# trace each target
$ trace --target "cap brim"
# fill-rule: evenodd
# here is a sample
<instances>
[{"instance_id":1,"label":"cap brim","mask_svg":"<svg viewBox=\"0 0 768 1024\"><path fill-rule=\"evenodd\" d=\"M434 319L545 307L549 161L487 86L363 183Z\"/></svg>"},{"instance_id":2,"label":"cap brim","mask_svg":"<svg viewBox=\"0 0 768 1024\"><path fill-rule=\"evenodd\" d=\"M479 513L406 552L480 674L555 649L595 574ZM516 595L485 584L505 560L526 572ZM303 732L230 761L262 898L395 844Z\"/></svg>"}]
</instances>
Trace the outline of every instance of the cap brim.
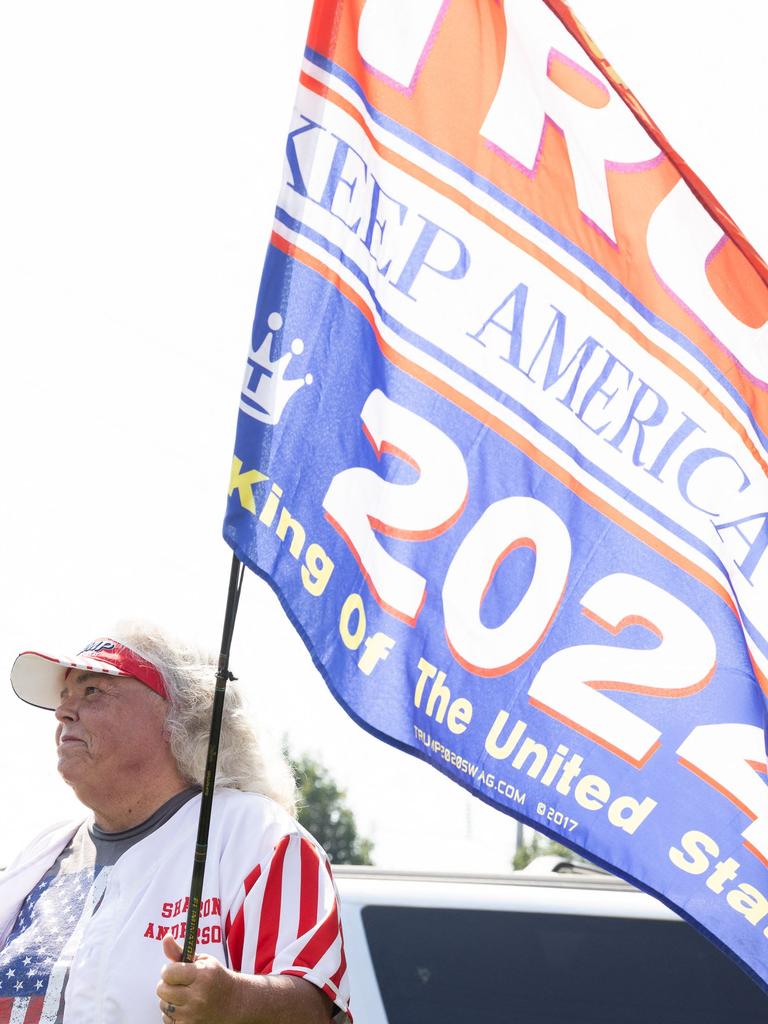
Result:
<instances>
[{"instance_id":1,"label":"cap brim","mask_svg":"<svg viewBox=\"0 0 768 1024\"><path fill-rule=\"evenodd\" d=\"M10 677L13 690L20 699L34 706L51 710L55 709L61 702L61 694L67 673L71 669L123 677L128 675L114 666L94 658L86 658L79 656L62 658L31 651L25 651L18 655L14 662Z\"/></svg>"}]
</instances>

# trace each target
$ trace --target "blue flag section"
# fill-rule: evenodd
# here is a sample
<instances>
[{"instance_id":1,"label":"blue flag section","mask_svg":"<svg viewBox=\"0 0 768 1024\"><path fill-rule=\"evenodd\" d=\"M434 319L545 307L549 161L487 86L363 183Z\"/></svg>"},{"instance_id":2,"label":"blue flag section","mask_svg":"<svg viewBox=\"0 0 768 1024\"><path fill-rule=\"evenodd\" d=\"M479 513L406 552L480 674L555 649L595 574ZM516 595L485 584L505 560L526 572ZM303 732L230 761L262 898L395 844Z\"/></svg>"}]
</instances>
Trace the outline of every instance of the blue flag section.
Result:
<instances>
[{"instance_id":1,"label":"blue flag section","mask_svg":"<svg viewBox=\"0 0 768 1024\"><path fill-rule=\"evenodd\" d=\"M562 3L537 0L483 6L425 0L392 26L392 0L315 5L243 384L224 536L239 558L271 583L337 700L368 732L426 761L476 795L655 893L730 953L761 986L768 989L768 797L765 732L768 649L768 495L766 457L768 365L759 343L768 310L765 267L732 226L716 221L616 83Z\"/></svg>"}]
</instances>

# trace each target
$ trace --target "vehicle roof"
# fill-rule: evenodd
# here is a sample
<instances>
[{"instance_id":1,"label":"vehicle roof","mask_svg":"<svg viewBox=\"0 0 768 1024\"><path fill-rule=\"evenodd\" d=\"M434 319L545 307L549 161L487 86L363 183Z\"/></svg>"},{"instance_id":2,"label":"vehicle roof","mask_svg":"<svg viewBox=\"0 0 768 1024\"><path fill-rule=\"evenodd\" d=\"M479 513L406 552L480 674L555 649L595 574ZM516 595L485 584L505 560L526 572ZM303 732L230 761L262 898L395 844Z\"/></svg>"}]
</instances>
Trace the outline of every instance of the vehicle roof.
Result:
<instances>
[{"instance_id":1,"label":"vehicle roof","mask_svg":"<svg viewBox=\"0 0 768 1024\"><path fill-rule=\"evenodd\" d=\"M406 871L372 867L340 865L333 868L343 905L363 907L373 905L490 910L597 915L602 916L677 919L676 915L653 897L639 890L624 880L594 867L551 858L541 858L526 869L500 874Z\"/></svg>"},{"instance_id":2,"label":"vehicle roof","mask_svg":"<svg viewBox=\"0 0 768 1024\"><path fill-rule=\"evenodd\" d=\"M395 869L375 866L347 865L334 865L334 876L366 880L417 881L425 884L434 883L446 883L488 885L534 885L595 888L604 889L636 890L629 882L595 866L547 856L538 858L525 868L507 873L437 872Z\"/></svg>"}]
</instances>

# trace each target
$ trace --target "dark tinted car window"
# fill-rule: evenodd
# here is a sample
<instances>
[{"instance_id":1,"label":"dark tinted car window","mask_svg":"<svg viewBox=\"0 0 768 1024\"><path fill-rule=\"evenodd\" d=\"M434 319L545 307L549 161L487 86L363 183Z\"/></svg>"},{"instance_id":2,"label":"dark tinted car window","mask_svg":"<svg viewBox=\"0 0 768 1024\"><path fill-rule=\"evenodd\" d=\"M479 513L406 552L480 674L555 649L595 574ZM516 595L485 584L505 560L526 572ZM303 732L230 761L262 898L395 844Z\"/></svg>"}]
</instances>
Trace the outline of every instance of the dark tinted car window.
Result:
<instances>
[{"instance_id":1,"label":"dark tinted car window","mask_svg":"<svg viewBox=\"0 0 768 1024\"><path fill-rule=\"evenodd\" d=\"M768 1019L768 997L736 966L691 927L680 922L487 911L370 906L361 912L389 1024L660 1024L764 1024Z\"/></svg>"}]
</instances>

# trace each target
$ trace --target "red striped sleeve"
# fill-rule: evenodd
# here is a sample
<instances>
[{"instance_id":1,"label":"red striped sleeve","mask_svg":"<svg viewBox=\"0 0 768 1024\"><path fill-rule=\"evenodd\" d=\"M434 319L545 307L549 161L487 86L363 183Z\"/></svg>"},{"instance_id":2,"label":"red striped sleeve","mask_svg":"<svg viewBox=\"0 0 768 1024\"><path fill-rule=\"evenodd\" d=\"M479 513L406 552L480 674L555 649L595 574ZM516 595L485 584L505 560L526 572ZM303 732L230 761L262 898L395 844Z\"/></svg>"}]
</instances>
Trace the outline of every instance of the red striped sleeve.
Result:
<instances>
[{"instance_id":1,"label":"red striped sleeve","mask_svg":"<svg viewBox=\"0 0 768 1024\"><path fill-rule=\"evenodd\" d=\"M331 912L316 930L310 939L293 960L296 965L314 969L318 963L338 939L340 935L340 926L337 907L335 903Z\"/></svg>"},{"instance_id":2,"label":"red striped sleeve","mask_svg":"<svg viewBox=\"0 0 768 1024\"><path fill-rule=\"evenodd\" d=\"M244 902L236 914L232 923L228 914L225 928L226 934L226 943L231 967L238 972L242 969L242 957L245 925ZM244 900L247 899L249 893L258 880L261 874L261 865L257 865L244 881Z\"/></svg>"},{"instance_id":3,"label":"red striped sleeve","mask_svg":"<svg viewBox=\"0 0 768 1024\"><path fill-rule=\"evenodd\" d=\"M300 846L300 868L301 872L300 891L300 908L297 932L297 937L303 936L317 924L320 860L316 850L308 841L302 838Z\"/></svg>"},{"instance_id":4,"label":"red striped sleeve","mask_svg":"<svg viewBox=\"0 0 768 1024\"><path fill-rule=\"evenodd\" d=\"M346 972L347 968L345 953L343 943L343 937L342 939L341 948L340 965L338 969L330 979L331 984L338 990L340 987L341 982Z\"/></svg>"},{"instance_id":5,"label":"red striped sleeve","mask_svg":"<svg viewBox=\"0 0 768 1024\"><path fill-rule=\"evenodd\" d=\"M272 970L275 954L281 916L283 869L286 853L290 840L290 836L285 836L277 846L270 864L265 886L259 923L255 963L252 973L265 974Z\"/></svg>"},{"instance_id":6,"label":"red striped sleeve","mask_svg":"<svg viewBox=\"0 0 768 1024\"><path fill-rule=\"evenodd\" d=\"M344 1010L347 1006L348 994L347 964L344 952L338 900L328 860L310 837L294 833L281 837L269 859L265 859L244 881L227 921L227 946L231 968L257 974L286 974L304 977L323 991Z\"/></svg>"}]
</instances>

